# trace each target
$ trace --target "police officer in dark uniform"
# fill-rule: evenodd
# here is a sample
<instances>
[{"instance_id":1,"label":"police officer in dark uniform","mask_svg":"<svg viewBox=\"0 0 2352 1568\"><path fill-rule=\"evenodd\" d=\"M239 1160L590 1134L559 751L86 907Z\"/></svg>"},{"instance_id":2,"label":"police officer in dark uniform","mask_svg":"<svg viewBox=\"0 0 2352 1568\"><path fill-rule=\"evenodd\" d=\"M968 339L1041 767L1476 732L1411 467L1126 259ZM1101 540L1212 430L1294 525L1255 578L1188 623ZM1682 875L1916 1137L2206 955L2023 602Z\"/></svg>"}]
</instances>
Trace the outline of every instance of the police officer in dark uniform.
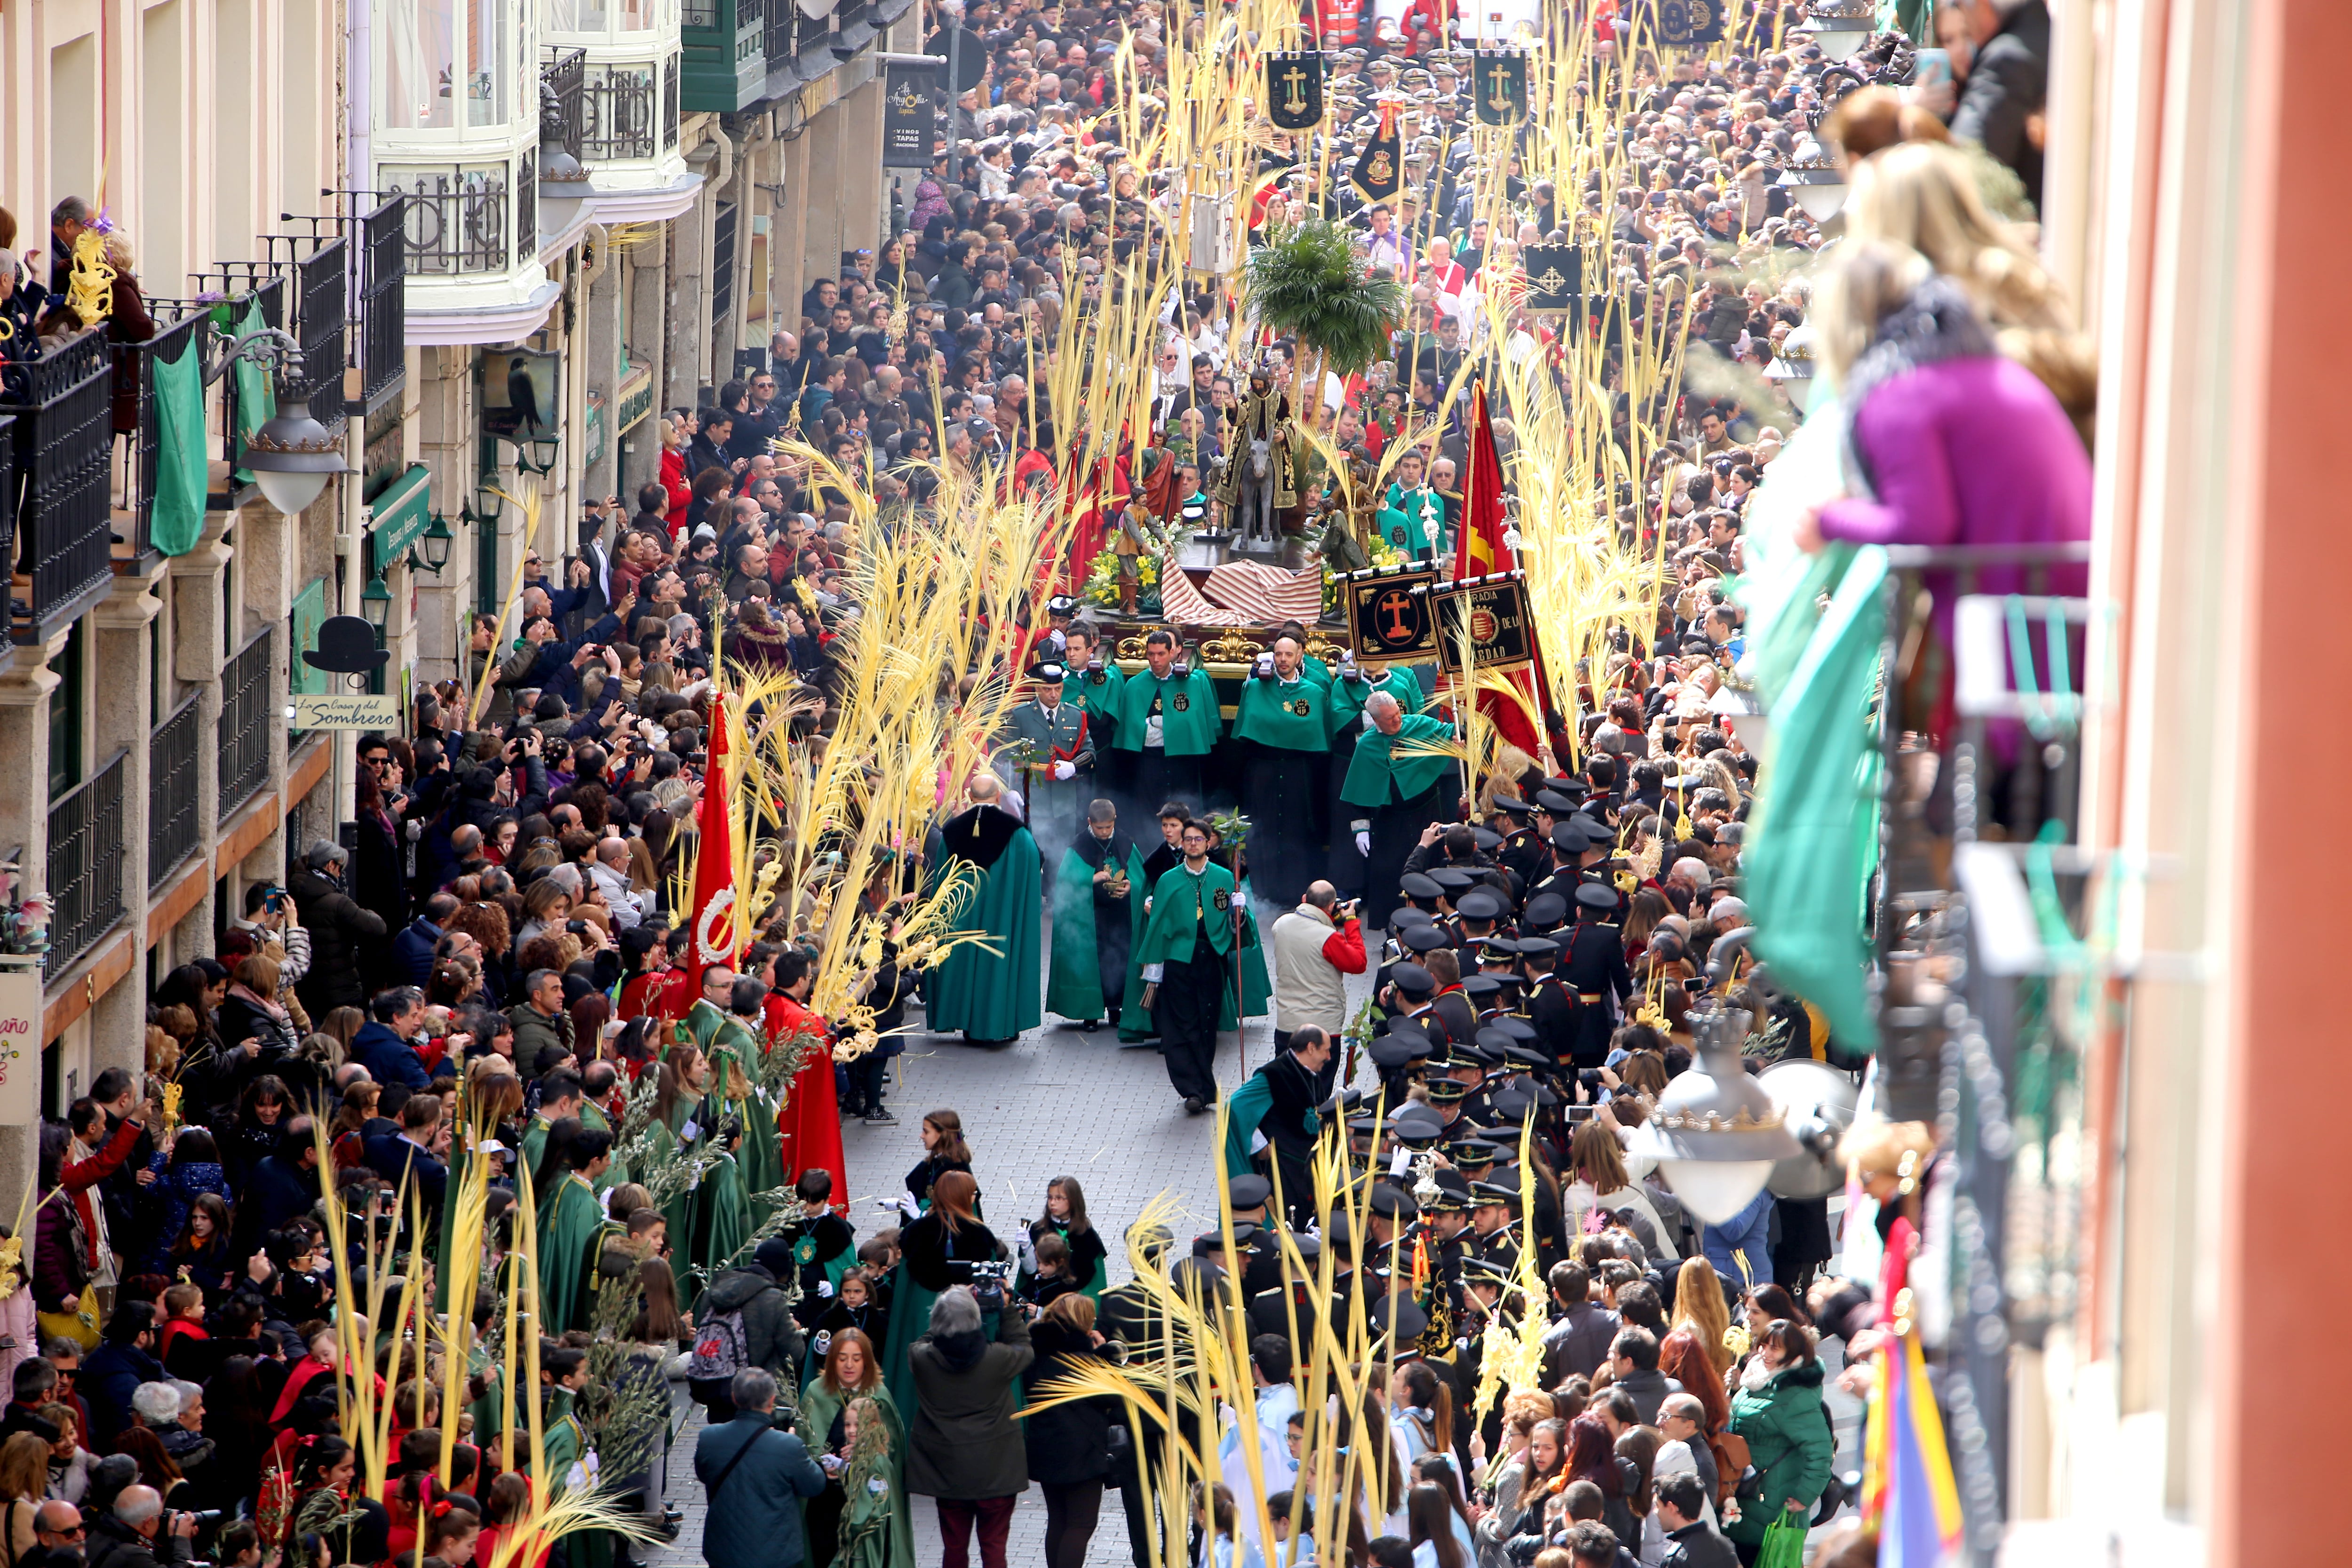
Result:
<instances>
[{"instance_id":1,"label":"police officer in dark uniform","mask_svg":"<svg viewBox=\"0 0 2352 1568\"><path fill-rule=\"evenodd\" d=\"M1267 1227L1267 1209L1273 1187L1269 1179L1251 1173L1228 1178L1228 1191L1241 1256L1238 1260L1242 1290L1246 1300L1280 1282L1282 1260L1277 1233ZM1238 1241L1242 1226L1256 1226L1254 1236L1245 1243Z\"/></svg>"},{"instance_id":2,"label":"police officer in dark uniform","mask_svg":"<svg viewBox=\"0 0 2352 1568\"><path fill-rule=\"evenodd\" d=\"M1510 905L1490 888L1480 886L1466 891L1456 904L1457 922L1454 943L1459 950L1470 952L1489 936L1510 933L1504 928Z\"/></svg>"},{"instance_id":3,"label":"police officer in dark uniform","mask_svg":"<svg viewBox=\"0 0 2352 1568\"><path fill-rule=\"evenodd\" d=\"M1632 983L1619 927L1604 922L1615 910L1617 900L1612 889L1586 884L1577 893L1578 921L1560 957L1559 969L1566 987L1577 1003L1572 1064L1580 1070L1604 1065L1619 1007L1631 996Z\"/></svg>"},{"instance_id":4,"label":"police officer in dark uniform","mask_svg":"<svg viewBox=\"0 0 2352 1568\"><path fill-rule=\"evenodd\" d=\"M1496 805L1511 818L1512 826L1496 852L1496 863L1515 875L1522 889L1531 885L1549 866L1549 857L1532 823L1538 809L1529 803L1498 798Z\"/></svg>"},{"instance_id":5,"label":"police officer in dark uniform","mask_svg":"<svg viewBox=\"0 0 2352 1568\"><path fill-rule=\"evenodd\" d=\"M1465 1256L1507 1278L1517 1270L1519 1254L1513 1220L1521 1197L1517 1187L1472 1177L1470 1226L1462 1238Z\"/></svg>"},{"instance_id":6,"label":"police officer in dark uniform","mask_svg":"<svg viewBox=\"0 0 2352 1568\"><path fill-rule=\"evenodd\" d=\"M1550 936L1519 938L1519 951L1528 979L1524 1003L1528 1018L1538 1034L1538 1048L1556 1063L1564 1066L1572 1060L1577 1047L1578 1002L1556 967L1560 943Z\"/></svg>"}]
</instances>

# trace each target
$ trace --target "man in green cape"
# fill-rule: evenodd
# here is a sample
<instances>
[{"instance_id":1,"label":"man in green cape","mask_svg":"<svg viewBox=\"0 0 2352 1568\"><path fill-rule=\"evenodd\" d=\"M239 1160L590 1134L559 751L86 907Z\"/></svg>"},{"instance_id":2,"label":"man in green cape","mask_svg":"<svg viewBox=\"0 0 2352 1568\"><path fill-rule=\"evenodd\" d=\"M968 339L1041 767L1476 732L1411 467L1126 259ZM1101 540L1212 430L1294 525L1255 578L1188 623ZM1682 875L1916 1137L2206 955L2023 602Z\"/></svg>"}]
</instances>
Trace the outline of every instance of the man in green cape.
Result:
<instances>
[{"instance_id":1,"label":"man in green cape","mask_svg":"<svg viewBox=\"0 0 2352 1568\"><path fill-rule=\"evenodd\" d=\"M1352 652L1345 652L1331 687L1329 772L1327 790L1331 805L1328 821L1343 826L1355 815L1339 800L1360 737L1370 728L1363 720L1363 706L1376 691L1392 695L1405 714L1421 713L1425 704L1419 679L1409 668L1391 664L1371 672L1358 668ZM1351 831L1330 831L1328 877L1342 892L1360 897L1364 889L1364 864Z\"/></svg>"},{"instance_id":2,"label":"man in green cape","mask_svg":"<svg viewBox=\"0 0 2352 1568\"><path fill-rule=\"evenodd\" d=\"M1127 763L1126 804L1137 818L1171 800L1200 801L1202 763L1219 738L1221 719L1215 686L1204 669L1194 667L1178 669L1176 635L1163 627L1150 632L1146 640L1146 669L1126 679L1119 690L1113 745Z\"/></svg>"},{"instance_id":3,"label":"man in green cape","mask_svg":"<svg viewBox=\"0 0 2352 1568\"><path fill-rule=\"evenodd\" d=\"M1363 710L1370 727L1359 741L1340 795L1350 813L1349 830L1366 864L1364 919L1368 926L1384 926L1400 896L1399 884L1404 863L1424 828L1444 816L1451 797L1445 786L1453 771L1453 759L1437 749L1455 740L1453 724L1433 715L1406 713L1396 697L1381 691L1367 698Z\"/></svg>"},{"instance_id":4,"label":"man in green cape","mask_svg":"<svg viewBox=\"0 0 2352 1568\"><path fill-rule=\"evenodd\" d=\"M1313 1151L1323 1124L1317 1108L1317 1077L1330 1059L1335 1042L1319 1029L1298 1031L1288 1045L1230 1097L1223 1159L1228 1177L1255 1173L1261 1166L1255 1157L1262 1142L1268 1168L1278 1169L1282 1201L1292 1217L1313 1214Z\"/></svg>"},{"instance_id":5,"label":"man in green cape","mask_svg":"<svg viewBox=\"0 0 2352 1568\"><path fill-rule=\"evenodd\" d=\"M1213 1066L1220 1016L1235 1005L1236 974L1230 960L1243 934L1242 910L1233 873L1209 859L1210 829L1196 820L1182 828L1183 862L1163 875L1152 890L1148 923L1137 953L1147 985L1142 1002L1153 1010L1171 1080L1189 1113L1199 1114L1217 1097Z\"/></svg>"},{"instance_id":6,"label":"man in green cape","mask_svg":"<svg viewBox=\"0 0 2352 1568\"><path fill-rule=\"evenodd\" d=\"M962 1030L969 1044L1004 1044L1042 1023L1040 855L1034 839L1024 824L1002 806L1002 784L992 773L980 772L966 785L970 805L940 828L936 877L942 880L960 863L976 873L976 891L956 915L956 929L985 931L985 942L961 942L950 950L933 971L926 994L929 1029L935 1034Z\"/></svg>"},{"instance_id":7,"label":"man in green cape","mask_svg":"<svg viewBox=\"0 0 2352 1568\"><path fill-rule=\"evenodd\" d=\"M558 1134L556 1155L533 1171L536 1205L536 1258L541 1319L550 1332L593 1328L596 1261L606 1215L592 1184L610 1162L611 1132L587 1131L573 1120L565 1134Z\"/></svg>"},{"instance_id":8,"label":"man in green cape","mask_svg":"<svg viewBox=\"0 0 2352 1568\"><path fill-rule=\"evenodd\" d=\"M1129 962L1142 922L1143 858L1133 841L1118 832L1114 804L1098 798L1088 805L1085 827L1074 838L1056 874L1054 894L1050 972L1045 1010L1079 1021L1084 1031L1091 1034L1105 1016L1118 1028L1130 1000L1129 984L1139 1000L1140 984Z\"/></svg>"},{"instance_id":9,"label":"man in green cape","mask_svg":"<svg viewBox=\"0 0 2352 1568\"><path fill-rule=\"evenodd\" d=\"M767 987L720 965L710 965L703 973L703 993L680 1026L710 1062L713 1094L741 1126L741 1140L734 1152L744 1194L751 1199L782 1187L785 1180L772 1108L762 1100L757 1089L759 1066L765 1050L756 1031ZM772 1200L755 1204L754 1224L777 1205Z\"/></svg>"},{"instance_id":10,"label":"man in green cape","mask_svg":"<svg viewBox=\"0 0 2352 1568\"><path fill-rule=\"evenodd\" d=\"M1171 800L1160 804L1157 818L1161 839L1142 855L1140 876L1131 879L1136 904L1133 913L1135 939L1130 947L1125 992L1126 1003L1118 1032L1121 1045L1132 1045L1157 1038L1157 1026L1150 1010L1140 1004L1143 986L1139 953L1142 928L1148 914L1149 893L1161 877L1182 862L1181 830L1191 816L1191 805L1184 801Z\"/></svg>"},{"instance_id":11,"label":"man in green cape","mask_svg":"<svg viewBox=\"0 0 2352 1568\"><path fill-rule=\"evenodd\" d=\"M551 1071L540 1079L540 1104L518 1140L520 1161L536 1173L543 1159L550 1133L557 1123L569 1118L580 1118L583 1101L583 1078L577 1071L568 1067Z\"/></svg>"},{"instance_id":12,"label":"man in green cape","mask_svg":"<svg viewBox=\"0 0 2352 1568\"><path fill-rule=\"evenodd\" d=\"M1240 802L1251 824L1248 845L1253 889L1284 908L1296 905L1307 885L1321 877L1328 805L1324 786L1329 746L1331 691L1307 673L1302 641L1281 634L1242 686L1232 732L1245 747Z\"/></svg>"}]
</instances>

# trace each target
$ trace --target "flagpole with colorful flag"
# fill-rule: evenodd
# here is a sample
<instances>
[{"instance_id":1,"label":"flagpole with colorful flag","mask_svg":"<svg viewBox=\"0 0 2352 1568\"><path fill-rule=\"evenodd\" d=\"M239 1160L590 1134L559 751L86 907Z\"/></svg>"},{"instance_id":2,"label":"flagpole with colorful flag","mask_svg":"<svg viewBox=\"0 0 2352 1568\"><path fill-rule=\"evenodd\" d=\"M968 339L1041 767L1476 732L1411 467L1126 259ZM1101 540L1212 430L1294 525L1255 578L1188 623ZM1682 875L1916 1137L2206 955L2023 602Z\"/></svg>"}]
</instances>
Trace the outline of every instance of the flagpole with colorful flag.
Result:
<instances>
[{"instance_id":1,"label":"flagpole with colorful flag","mask_svg":"<svg viewBox=\"0 0 2352 1568\"><path fill-rule=\"evenodd\" d=\"M1463 521L1457 534L1452 581L1465 583L1514 569L1517 563L1507 541L1501 465L1494 439L1484 380L1473 380L1471 421L1466 446ZM1540 721L1543 707L1532 665L1497 676L1523 694L1524 703L1491 688L1477 689L1474 671L1465 670L1476 693L1476 708L1504 739L1533 758L1541 756Z\"/></svg>"},{"instance_id":2,"label":"flagpole with colorful flag","mask_svg":"<svg viewBox=\"0 0 2352 1568\"><path fill-rule=\"evenodd\" d=\"M1880 1342L1864 1448L1862 1518L1877 1533L1880 1568L1939 1568L1959 1547L1962 1531L1961 1507L1945 1436L1917 1339L1913 1297L1906 1282L1908 1259L1918 1234L1909 1218L1898 1218L1891 1229L1881 1269Z\"/></svg>"}]
</instances>

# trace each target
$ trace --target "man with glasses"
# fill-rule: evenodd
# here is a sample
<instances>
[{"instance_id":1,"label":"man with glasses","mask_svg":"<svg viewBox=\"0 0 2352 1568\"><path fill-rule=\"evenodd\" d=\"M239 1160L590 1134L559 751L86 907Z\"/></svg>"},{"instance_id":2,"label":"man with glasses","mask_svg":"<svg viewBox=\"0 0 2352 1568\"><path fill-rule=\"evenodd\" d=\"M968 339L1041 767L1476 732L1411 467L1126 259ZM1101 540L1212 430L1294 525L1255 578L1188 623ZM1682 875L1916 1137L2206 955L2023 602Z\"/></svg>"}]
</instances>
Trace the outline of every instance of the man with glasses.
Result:
<instances>
[{"instance_id":1,"label":"man with glasses","mask_svg":"<svg viewBox=\"0 0 2352 1568\"><path fill-rule=\"evenodd\" d=\"M42 1503L36 1512L34 1525L37 1544L54 1551L79 1552L87 1534L79 1508L69 1502L53 1499Z\"/></svg>"}]
</instances>

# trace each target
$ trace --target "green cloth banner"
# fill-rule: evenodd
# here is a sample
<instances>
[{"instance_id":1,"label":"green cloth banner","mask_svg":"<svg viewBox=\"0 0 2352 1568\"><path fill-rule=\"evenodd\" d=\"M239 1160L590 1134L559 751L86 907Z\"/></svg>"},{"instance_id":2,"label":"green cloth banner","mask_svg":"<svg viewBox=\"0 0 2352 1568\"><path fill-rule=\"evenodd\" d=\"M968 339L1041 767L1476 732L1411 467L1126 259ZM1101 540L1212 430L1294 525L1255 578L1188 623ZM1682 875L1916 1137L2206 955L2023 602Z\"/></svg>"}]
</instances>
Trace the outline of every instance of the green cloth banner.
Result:
<instances>
[{"instance_id":1,"label":"green cloth banner","mask_svg":"<svg viewBox=\"0 0 2352 1568\"><path fill-rule=\"evenodd\" d=\"M1760 781L1747 860L1746 898L1757 932L1753 948L1781 986L1820 1007L1838 1041L1852 1048L1875 1048L1878 1036L1866 989L1870 951L1864 933L1865 900L1877 853L1880 784L1879 714L1874 708L1885 630L1887 558L1882 548L1832 544L1820 567L1832 598L1783 687L1770 703L1770 755Z\"/></svg>"},{"instance_id":2,"label":"green cloth banner","mask_svg":"<svg viewBox=\"0 0 2352 1568\"><path fill-rule=\"evenodd\" d=\"M152 542L163 555L175 557L191 552L201 536L206 507L208 468L204 397L203 359L193 334L176 363L156 357L152 360L152 400L149 416L157 421L157 466L150 505L149 532Z\"/></svg>"},{"instance_id":3,"label":"green cloth banner","mask_svg":"<svg viewBox=\"0 0 2352 1568\"><path fill-rule=\"evenodd\" d=\"M273 381L267 364L249 357L236 361L231 371L234 380L238 458L254 433L276 415ZM234 325L233 337L240 339L268 327L258 299L252 299ZM252 482L252 473L239 466L233 473L233 480L239 485Z\"/></svg>"}]
</instances>

